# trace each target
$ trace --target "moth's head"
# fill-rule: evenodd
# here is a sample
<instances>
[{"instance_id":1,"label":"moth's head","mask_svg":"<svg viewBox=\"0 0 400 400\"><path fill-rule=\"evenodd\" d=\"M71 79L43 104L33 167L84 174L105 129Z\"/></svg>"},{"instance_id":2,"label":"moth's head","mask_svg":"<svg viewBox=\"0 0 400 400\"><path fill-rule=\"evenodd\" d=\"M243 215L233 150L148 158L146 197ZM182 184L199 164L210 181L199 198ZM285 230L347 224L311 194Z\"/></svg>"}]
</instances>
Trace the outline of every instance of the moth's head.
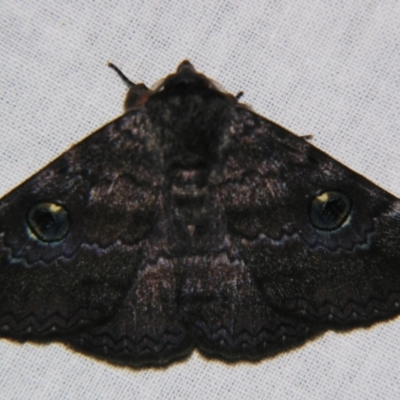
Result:
<instances>
[{"instance_id":1,"label":"moth's head","mask_svg":"<svg viewBox=\"0 0 400 400\"><path fill-rule=\"evenodd\" d=\"M115 69L122 78L128 84L130 88L125 101L125 107L126 111L136 108L142 107L151 97L155 96L165 98L178 96L182 97L194 95L204 97L222 97L232 103L236 103L237 99L233 96L227 93L215 82L204 75L196 71L194 67L188 60L184 60L178 66L176 72L157 82L149 88L142 83L136 84L130 81L113 65L109 64L113 69Z\"/></svg>"},{"instance_id":2,"label":"moth's head","mask_svg":"<svg viewBox=\"0 0 400 400\"><path fill-rule=\"evenodd\" d=\"M197 94L210 92L215 93L221 92L221 90L216 83L211 80L204 75L196 71L192 64L188 60L184 60L179 65L175 73L169 75L160 83L156 86L154 92L157 93L166 93L169 95L182 95L195 93Z\"/></svg>"}]
</instances>

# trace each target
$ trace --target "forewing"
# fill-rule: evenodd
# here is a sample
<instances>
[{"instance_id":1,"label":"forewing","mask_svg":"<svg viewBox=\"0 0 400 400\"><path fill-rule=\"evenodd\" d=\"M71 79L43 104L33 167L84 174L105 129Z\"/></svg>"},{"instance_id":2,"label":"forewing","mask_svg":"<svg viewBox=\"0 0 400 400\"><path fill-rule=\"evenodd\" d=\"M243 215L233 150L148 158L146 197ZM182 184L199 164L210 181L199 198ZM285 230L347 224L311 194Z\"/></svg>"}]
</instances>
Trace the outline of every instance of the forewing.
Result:
<instances>
[{"instance_id":1,"label":"forewing","mask_svg":"<svg viewBox=\"0 0 400 400\"><path fill-rule=\"evenodd\" d=\"M238 108L223 152L224 158L219 181L216 186L226 213L228 229L245 263L249 268L266 301L282 313L319 323L324 327L345 327L353 325L367 325L376 320L395 315L400 312L400 257L398 244L400 235L400 205L399 200L336 161L301 138L243 108Z\"/></svg>"},{"instance_id":2,"label":"forewing","mask_svg":"<svg viewBox=\"0 0 400 400\"><path fill-rule=\"evenodd\" d=\"M158 162L144 116L138 111L134 111L109 124L75 146L2 199L0 205L0 332L5 336L20 339L41 339L53 335L65 335L80 327L97 323L113 313L128 291L134 279L138 267L143 261L143 248L157 218L160 181ZM64 219L60 222L52 211L62 209Z\"/></svg>"}]
</instances>

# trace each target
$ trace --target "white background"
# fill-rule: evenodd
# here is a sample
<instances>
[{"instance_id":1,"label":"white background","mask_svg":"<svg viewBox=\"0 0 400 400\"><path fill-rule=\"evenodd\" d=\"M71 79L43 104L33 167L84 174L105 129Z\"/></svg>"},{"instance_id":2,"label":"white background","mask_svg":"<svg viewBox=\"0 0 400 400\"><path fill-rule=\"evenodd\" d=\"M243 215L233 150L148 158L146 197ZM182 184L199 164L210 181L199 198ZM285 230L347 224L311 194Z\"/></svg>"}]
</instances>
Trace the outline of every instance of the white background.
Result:
<instances>
[{"instance_id":1,"label":"white background","mask_svg":"<svg viewBox=\"0 0 400 400\"><path fill-rule=\"evenodd\" d=\"M0 196L5 194L71 146L121 113L125 87L113 71L106 67L107 60L114 62L134 81L150 85L174 70L180 61L187 58L201 71L218 82L229 92L245 91L243 100L259 113L301 135L312 134L314 144L399 197L400 195L400 3L393 1L320 1L316 0L280 1L120 1L71 1L65 2L0 0ZM41 346L0 340L0 398L27 399L170 399L259 398L333 399L400 398L400 319L344 334L329 333L299 349L255 364L241 363L231 365L204 359L195 352L188 360L162 370L118 368L71 351L60 345Z\"/></svg>"}]
</instances>

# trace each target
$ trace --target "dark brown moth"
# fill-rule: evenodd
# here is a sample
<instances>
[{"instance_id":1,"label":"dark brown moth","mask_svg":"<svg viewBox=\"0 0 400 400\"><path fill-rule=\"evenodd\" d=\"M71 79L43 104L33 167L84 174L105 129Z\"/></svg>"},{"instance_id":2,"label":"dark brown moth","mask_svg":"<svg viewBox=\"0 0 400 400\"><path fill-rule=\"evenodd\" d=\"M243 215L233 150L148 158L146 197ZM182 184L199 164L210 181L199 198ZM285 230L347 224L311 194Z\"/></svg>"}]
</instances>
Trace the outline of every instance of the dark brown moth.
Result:
<instances>
[{"instance_id":1,"label":"dark brown moth","mask_svg":"<svg viewBox=\"0 0 400 400\"><path fill-rule=\"evenodd\" d=\"M258 360L299 345L323 331L366 326L400 313L400 201L314 147L305 140L253 112L232 95L222 92L205 76L197 72L187 60L154 90L132 83L114 67L129 86L125 114L89 136L0 200L0 335L21 341L60 341L83 352L117 363L134 367L164 365L187 356L196 348L206 355L227 360Z\"/></svg>"}]
</instances>

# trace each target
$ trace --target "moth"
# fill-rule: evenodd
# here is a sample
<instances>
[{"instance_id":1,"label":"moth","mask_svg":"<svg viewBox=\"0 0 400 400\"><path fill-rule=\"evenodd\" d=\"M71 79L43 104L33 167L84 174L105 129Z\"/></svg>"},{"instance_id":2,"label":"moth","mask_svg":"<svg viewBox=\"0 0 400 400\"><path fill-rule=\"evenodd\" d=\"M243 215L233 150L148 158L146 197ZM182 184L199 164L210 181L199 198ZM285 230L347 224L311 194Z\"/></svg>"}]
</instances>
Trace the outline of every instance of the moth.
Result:
<instances>
[{"instance_id":1,"label":"moth","mask_svg":"<svg viewBox=\"0 0 400 400\"><path fill-rule=\"evenodd\" d=\"M200 73L186 60L176 70L152 90L141 84L134 84L112 65L129 87L123 115L80 142L3 198L0 203L0 336L23 342L29 340L40 342L60 341L77 350L114 363L136 367L165 365L189 355L195 348L208 357L226 360L258 360L298 346L327 330L342 330L365 326L400 314L400 201L299 137L254 112Z\"/></svg>"}]
</instances>

